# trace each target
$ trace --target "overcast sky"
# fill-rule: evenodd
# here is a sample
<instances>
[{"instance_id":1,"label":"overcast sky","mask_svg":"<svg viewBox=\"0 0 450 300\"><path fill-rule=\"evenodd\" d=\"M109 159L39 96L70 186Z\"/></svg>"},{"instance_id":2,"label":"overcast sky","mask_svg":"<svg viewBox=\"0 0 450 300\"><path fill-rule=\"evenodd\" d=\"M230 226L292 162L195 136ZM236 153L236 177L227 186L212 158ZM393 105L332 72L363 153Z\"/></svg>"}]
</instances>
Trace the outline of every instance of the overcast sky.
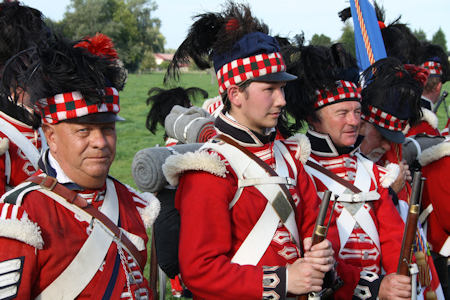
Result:
<instances>
[{"instance_id":1,"label":"overcast sky","mask_svg":"<svg viewBox=\"0 0 450 300\"><path fill-rule=\"evenodd\" d=\"M323 34L336 41L340 36L343 25L338 16L338 12L349 6L349 0L249 0L244 3L249 3L255 16L263 20L269 27L273 35L279 34L283 36L293 37L303 31L307 41L315 34ZM422 29L427 34L427 38L431 39L434 33L441 27L447 37L447 48L450 48L450 0L444 0L377 0L385 9L385 16L387 25L401 15L401 21L408 24L412 30ZM225 0L152 0L157 3L158 9L154 11L152 16L160 19L162 23L160 31L166 38L165 48L171 48L175 49L181 44L192 21L191 16L207 11L218 12ZM62 19L70 0L21 0L21 3L40 10L45 16L57 21Z\"/></svg>"}]
</instances>

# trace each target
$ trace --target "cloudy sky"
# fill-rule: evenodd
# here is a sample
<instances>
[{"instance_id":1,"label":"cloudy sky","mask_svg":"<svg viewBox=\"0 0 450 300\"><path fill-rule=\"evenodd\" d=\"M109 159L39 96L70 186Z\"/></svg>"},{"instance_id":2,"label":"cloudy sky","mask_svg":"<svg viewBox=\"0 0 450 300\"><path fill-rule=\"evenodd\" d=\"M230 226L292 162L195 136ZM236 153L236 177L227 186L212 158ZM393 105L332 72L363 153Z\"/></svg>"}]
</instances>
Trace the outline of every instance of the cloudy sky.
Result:
<instances>
[{"instance_id":1,"label":"cloudy sky","mask_svg":"<svg viewBox=\"0 0 450 300\"><path fill-rule=\"evenodd\" d=\"M308 41L315 34L323 34L336 41L340 36L343 25L337 13L341 10L349 6L348 0L248 0L243 2L250 4L255 16L263 20L269 27L273 35L278 34L291 37L303 31ZM377 0L385 9L386 24L392 21L401 15L401 21L408 24L413 31L421 29L427 34L427 38L431 39L434 33L441 27L447 37L447 47L450 48L450 0L431 0L427 1L411 0ZM162 23L160 31L166 38L165 48L177 48L183 40L189 27L192 23L191 16L208 11L220 11L221 4L225 2L224 0L154 0L159 8L151 15L160 19ZM70 0L20 0L24 4L40 10L45 16L57 21L62 19Z\"/></svg>"}]
</instances>

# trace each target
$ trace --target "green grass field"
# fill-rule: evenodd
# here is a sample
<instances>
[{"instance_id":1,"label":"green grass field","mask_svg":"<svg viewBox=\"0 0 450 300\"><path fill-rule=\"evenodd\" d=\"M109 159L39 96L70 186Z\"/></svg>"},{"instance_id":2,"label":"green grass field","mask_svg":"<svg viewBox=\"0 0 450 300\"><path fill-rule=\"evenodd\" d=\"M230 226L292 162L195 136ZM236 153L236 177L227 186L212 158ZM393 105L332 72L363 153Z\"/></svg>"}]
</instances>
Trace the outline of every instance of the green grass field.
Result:
<instances>
[{"instance_id":1,"label":"green grass field","mask_svg":"<svg viewBox=\"0 0 450 300\"><path fill-rule=\"evenodd\" d=\"M136 188L134 181L131 175L131 164L135 154L142 149L153 147L157 144L164 145L163 135L165 131L161 126L155 136L145 127L147 115L150 109L146 104L149 90L154 87L168 88L163 83L164 73L152 73L139 76L135 74L129 74L125 89L120 94L120 100L121 110L119 115L126 119L126 121L117 123L117 133L118 137L116 158L111 168L110 174L122 182ZM197 87L202 88L209 93L209 99L218 96L218 88L215 77L213 83L210 75L203 72L201 73L195 73L183 74L180 81L179 86L186 88L193 87ZM201 106L203 101L199 99L194 105Z\"/></svg>"},{"instance_id":2,"label":"green grass field","mask_svg":"<svg viewBox=\"0 0 450 300\"><path fill-rule=\"evenodd\" d=\"M439 107L437 114L439 121L439 129L442 130L446 125L449 117L447 114L446 109L446 107L449 112L450 115L450 108L449 110L450 102L450 97L449 95L446 99L446 106L443 101L442 103ZM446 91L450 93L450 82L446 82L443 86L441 92Z\"/></svg>"},{"instance_id":3,"label":"green grass field","mask_svg":"<svg viewBox=\"0 0 450 300\"><path fill-rule=\"evenodd\" d=\"M150 147L154 147L157 144L164 145L163 136L164 130L161 126L155 136L145 126L147 114L151 108L146 105L147 93L153 87L158 87L169 88L163 84L164 73L152 73L150 74L142 74L140 77L136 74L130 74L124 91L120 92L120 96L121 112L118 114L126 119L126 121L117 123L117 132L118 138L116 159L111 167L110 174L122 182L131 186L137 188L131 175L131 166L134 156L139 150ZM182 75L179 86L186 88L193 87L198 87L206 90L209 94L209 99L218 95L218 86L215 78L205 72L197 73L187 73ZM439 120L439 129L442 130L445 126L448 119L444 103L442 103L437 113ZM169 282L167 282L166 295L166 299L175 299L171 295ZM450 81L443 86L442 91L446 90L450 92ZM145 278L149 278L149 263L144 271ZM193 105L201 106L203 102L201 99ZM447 108L450 103L450 97L448 97Z\"/></svg>"}]
</instances>

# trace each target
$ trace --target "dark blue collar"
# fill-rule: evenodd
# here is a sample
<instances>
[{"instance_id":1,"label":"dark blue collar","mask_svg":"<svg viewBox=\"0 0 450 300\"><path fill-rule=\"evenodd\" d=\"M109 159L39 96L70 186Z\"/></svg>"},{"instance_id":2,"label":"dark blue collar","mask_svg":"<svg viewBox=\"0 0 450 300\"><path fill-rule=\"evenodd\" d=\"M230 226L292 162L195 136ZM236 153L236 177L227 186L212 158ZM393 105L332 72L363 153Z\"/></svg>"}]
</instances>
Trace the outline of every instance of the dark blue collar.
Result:
<instances>
[{"instance_id":1,"label":"dark blue collar","mask_svg":"<svg viewBox=\"0 0 450 300\"><path fill-rule=\"evenodd\" d=\"M222 112L221 112L215 121L214 125L219 133L226 135L235 140L244 146L261 146L275 140L276 131L272 132L268 135L262 135L251 130L244 126L229 118Z\"/></svg>"},{"instance_id":2,"label":"dark blue collar","mask_svg":"<svg viewBox=\"0 0 450 300\"><path fill-rule=\"evenodd\" d=\"M43 154L39 160L38 164L40 169L46 174L49 176L56 178L57 174L56 170L53 168L49 162L48 156L49 152L48 148ZM63 185L71 190L82 191L84 191L84 188L73 182L69 183L67 183L63 184Z\"/></svg>"}]
</instances>

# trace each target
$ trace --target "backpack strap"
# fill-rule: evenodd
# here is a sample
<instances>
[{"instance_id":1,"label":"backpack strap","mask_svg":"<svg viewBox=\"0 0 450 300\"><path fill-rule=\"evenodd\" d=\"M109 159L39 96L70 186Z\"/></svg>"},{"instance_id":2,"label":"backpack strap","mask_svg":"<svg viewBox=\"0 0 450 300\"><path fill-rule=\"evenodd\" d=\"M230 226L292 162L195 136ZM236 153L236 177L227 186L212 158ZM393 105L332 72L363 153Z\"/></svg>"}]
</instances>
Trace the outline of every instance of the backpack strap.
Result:
<instances>
[{"instance_id":1,"label":"backpack strap","mask_svg":"<svg viewBox=\"0 0 450 300\"><path fill-rule=\"evenodd\" d=\"M22 204L22 200L24 196L28 193L41 187L37 184L32 182L22 182L22 183L12 190L5 193L0 199L0 203L7 203L20 206Z\"/></svg>"}]
</instances>

